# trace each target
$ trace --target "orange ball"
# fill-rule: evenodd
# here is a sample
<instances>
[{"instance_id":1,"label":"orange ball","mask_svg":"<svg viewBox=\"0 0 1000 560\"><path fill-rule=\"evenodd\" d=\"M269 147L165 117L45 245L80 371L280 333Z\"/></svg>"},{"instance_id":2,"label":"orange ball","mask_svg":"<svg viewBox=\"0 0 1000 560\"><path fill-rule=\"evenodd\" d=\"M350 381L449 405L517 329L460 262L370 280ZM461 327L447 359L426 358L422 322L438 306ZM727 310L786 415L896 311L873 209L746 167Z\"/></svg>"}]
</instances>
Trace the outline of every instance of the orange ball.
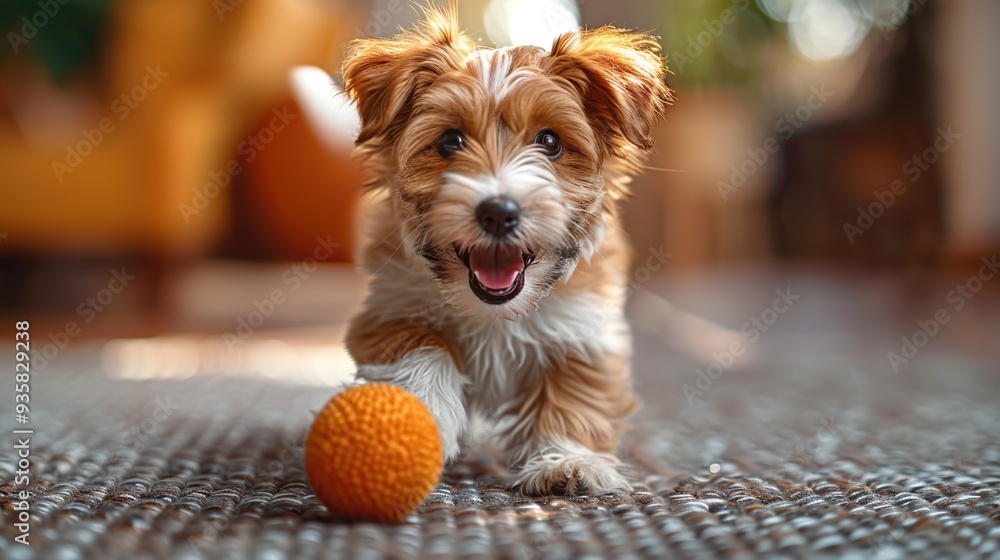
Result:
<instances>
[{"instance_id":1,"label":"orange ball","mask_svg":"<svg viewBox=\"0 0 1000 560\"><path fill-rule=\"evenodd\" d=\"M435 421L426 407L412 394L398 387L385 384L366 384L349 389L332 398L318 414L307 437L305 449L305 466L307 475L315 493L334 516L357 521L398 523L424 501L436 485L443 467L442 443Z\"/></svg>"}]
</instances>

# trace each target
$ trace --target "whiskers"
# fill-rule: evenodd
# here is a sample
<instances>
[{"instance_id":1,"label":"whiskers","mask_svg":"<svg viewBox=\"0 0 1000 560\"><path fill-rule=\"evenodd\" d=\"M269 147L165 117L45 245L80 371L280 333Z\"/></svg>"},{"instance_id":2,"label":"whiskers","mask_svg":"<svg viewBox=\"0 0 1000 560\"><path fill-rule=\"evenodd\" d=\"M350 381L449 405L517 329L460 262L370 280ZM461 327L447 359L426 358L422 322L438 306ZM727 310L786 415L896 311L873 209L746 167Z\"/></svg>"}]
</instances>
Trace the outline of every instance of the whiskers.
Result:
<instances>
[{"instance_id":1,"label":"whiskers","mask_svg":"<svg viewBox=\"0 0 1000 560\"><path fill-rule=\"evenodd\" d=\"M580 209L581 214L592 216L598 218L605 226L610 225L616 228L624 234L627 238L631 239L630 233L617 223L617 220L604 220L605 215L603 210ZM581 232L585 231L582 226L576 225L576 229Z\"/></svg>"},{"instance_id":2,"label":"whiskers","mask_svg":"<svg viewBox=\"0 0 1000 560\"><path fill-rule=\"evenodd\" d=\"M664 168L649 166L641 165L641 169L652 171L672 173L684 173L682 174L690 173L690 171L678 169Z\"/></svg>"},{"instance_id":3,"label":"whiskers","mask_svg":"<svg viewBox=\"0 0 1000 560\"><path fill-rule=\"evenodd\" d=\"M409 218L405 219L379 242L372 247L376 248L386 241L394 234L398 231L405 225L409 222L417 218L417 216L412 216ZM398 245L397 248L398 251Z\"/></svg>"},{"instance_id":4,"label":"whiskers","mask_svg":"<svg viewBox=\"0 0 1000 560\"><path fill-rule=\"evenodd\" d=\"M395 256L399 250L408 240L408 236L404 234L400 242L373 275L377 277L378 275ZM381 241L373 247L378 246L385 242L391 236L401 229L405 224L416 217L412 217L405 220ZM411 235L416 236L421 232L412 232Z\"/></svg>"}]
</instances>

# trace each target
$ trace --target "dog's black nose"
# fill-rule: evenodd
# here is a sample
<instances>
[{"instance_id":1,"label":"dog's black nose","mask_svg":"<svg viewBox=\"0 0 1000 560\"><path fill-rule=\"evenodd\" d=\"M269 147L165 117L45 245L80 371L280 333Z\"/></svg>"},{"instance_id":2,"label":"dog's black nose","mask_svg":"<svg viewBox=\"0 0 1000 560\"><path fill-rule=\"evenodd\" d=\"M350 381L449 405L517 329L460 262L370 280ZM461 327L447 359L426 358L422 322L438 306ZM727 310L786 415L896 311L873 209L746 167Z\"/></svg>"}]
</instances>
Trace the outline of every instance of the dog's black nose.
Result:
<instances>
[{"instance_id":1,"label":"dog's black nose","mask_svg":"<svg viewBox=\"0 0 1000 560\"><path fill-rule=\"evenodd\" d=\"M520 219L520 207L515 201L507 197L499 196L485 200L479 204L476 210L476 219L484 230L499 237L505 236L517 227Z\"/></svg>"}]
</instances>

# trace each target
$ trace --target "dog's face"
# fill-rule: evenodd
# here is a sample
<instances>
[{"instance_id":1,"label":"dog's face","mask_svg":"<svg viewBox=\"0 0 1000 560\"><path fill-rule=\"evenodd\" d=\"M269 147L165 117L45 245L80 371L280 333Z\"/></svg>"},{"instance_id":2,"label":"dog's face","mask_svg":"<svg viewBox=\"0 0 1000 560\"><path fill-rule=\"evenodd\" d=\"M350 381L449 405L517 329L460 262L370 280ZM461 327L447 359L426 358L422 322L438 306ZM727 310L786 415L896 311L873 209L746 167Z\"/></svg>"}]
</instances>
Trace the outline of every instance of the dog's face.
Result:
<instances>
[{"instance_id":1,"label":"dog's face","mask_svg":"<svg viewBox=\"0 0 1000 560\"><path fill-rule=\"evenodd\" d=\"M407 250L425 261L451 303L467 312L482 311L511 319L529 312L554 284L572 273L580 256L589 259L601 244L604 214L613 211L613 199L624 195L625 179L638 165L640 155L651 148L648 132L670 98L658 45L650 37L608 28L560 36L549 53L535 47L515 47L498 50L477 49L448 13L431 11L417 28L396 38L356 41L344 65L345 90L357 104L363 124L357 143L372 177L371 187L388 188L403 224L399 224Z\"/></svg>"}]
</instances>

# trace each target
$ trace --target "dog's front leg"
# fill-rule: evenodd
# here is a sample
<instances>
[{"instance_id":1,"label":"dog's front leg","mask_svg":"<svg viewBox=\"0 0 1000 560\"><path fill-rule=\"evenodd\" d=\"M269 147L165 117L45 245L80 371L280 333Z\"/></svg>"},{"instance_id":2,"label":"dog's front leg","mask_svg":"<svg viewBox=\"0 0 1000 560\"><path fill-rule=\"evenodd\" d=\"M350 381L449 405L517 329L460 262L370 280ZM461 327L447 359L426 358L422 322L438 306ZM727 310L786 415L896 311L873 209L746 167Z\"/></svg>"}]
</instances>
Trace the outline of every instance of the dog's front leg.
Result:
<instances>
[{"instance_id":1,"label":"dog's front leg","mask_svg":"<svg viewBox=\"0 0 1000 560\"><path fill-rule=\"evenodd\" d=\"M365 312L352 322L347 335L347 347L358 366L358 378L396 385L412 393L426 405L435 419L441 436L445 462L450 461L459 455L460 439L468 424L464 393L465 378L460 369L460 358L453 346L428 327L403 320L393 321L378 321Z\"/></svg>"},{"instance_id":2,"label":"dog's front leg","mask_svg":"<svg viewBox=\"0 0 1000 560\"><path fill-rule=\"evenodd\" d=\"M555 364L539 378L529 379L521 388L517 402L508 411L506 441L508 459L514 467L514 485L529 494L564 494L568 495L597 494L614 489L629 489L630 485L619 472L620 463L614 454L622 427L622 420L635 410L637 402L630 390L627 358L620 355L607 355L594 358L569 355L563 362Z\"/></svg>"}]
</instances>

